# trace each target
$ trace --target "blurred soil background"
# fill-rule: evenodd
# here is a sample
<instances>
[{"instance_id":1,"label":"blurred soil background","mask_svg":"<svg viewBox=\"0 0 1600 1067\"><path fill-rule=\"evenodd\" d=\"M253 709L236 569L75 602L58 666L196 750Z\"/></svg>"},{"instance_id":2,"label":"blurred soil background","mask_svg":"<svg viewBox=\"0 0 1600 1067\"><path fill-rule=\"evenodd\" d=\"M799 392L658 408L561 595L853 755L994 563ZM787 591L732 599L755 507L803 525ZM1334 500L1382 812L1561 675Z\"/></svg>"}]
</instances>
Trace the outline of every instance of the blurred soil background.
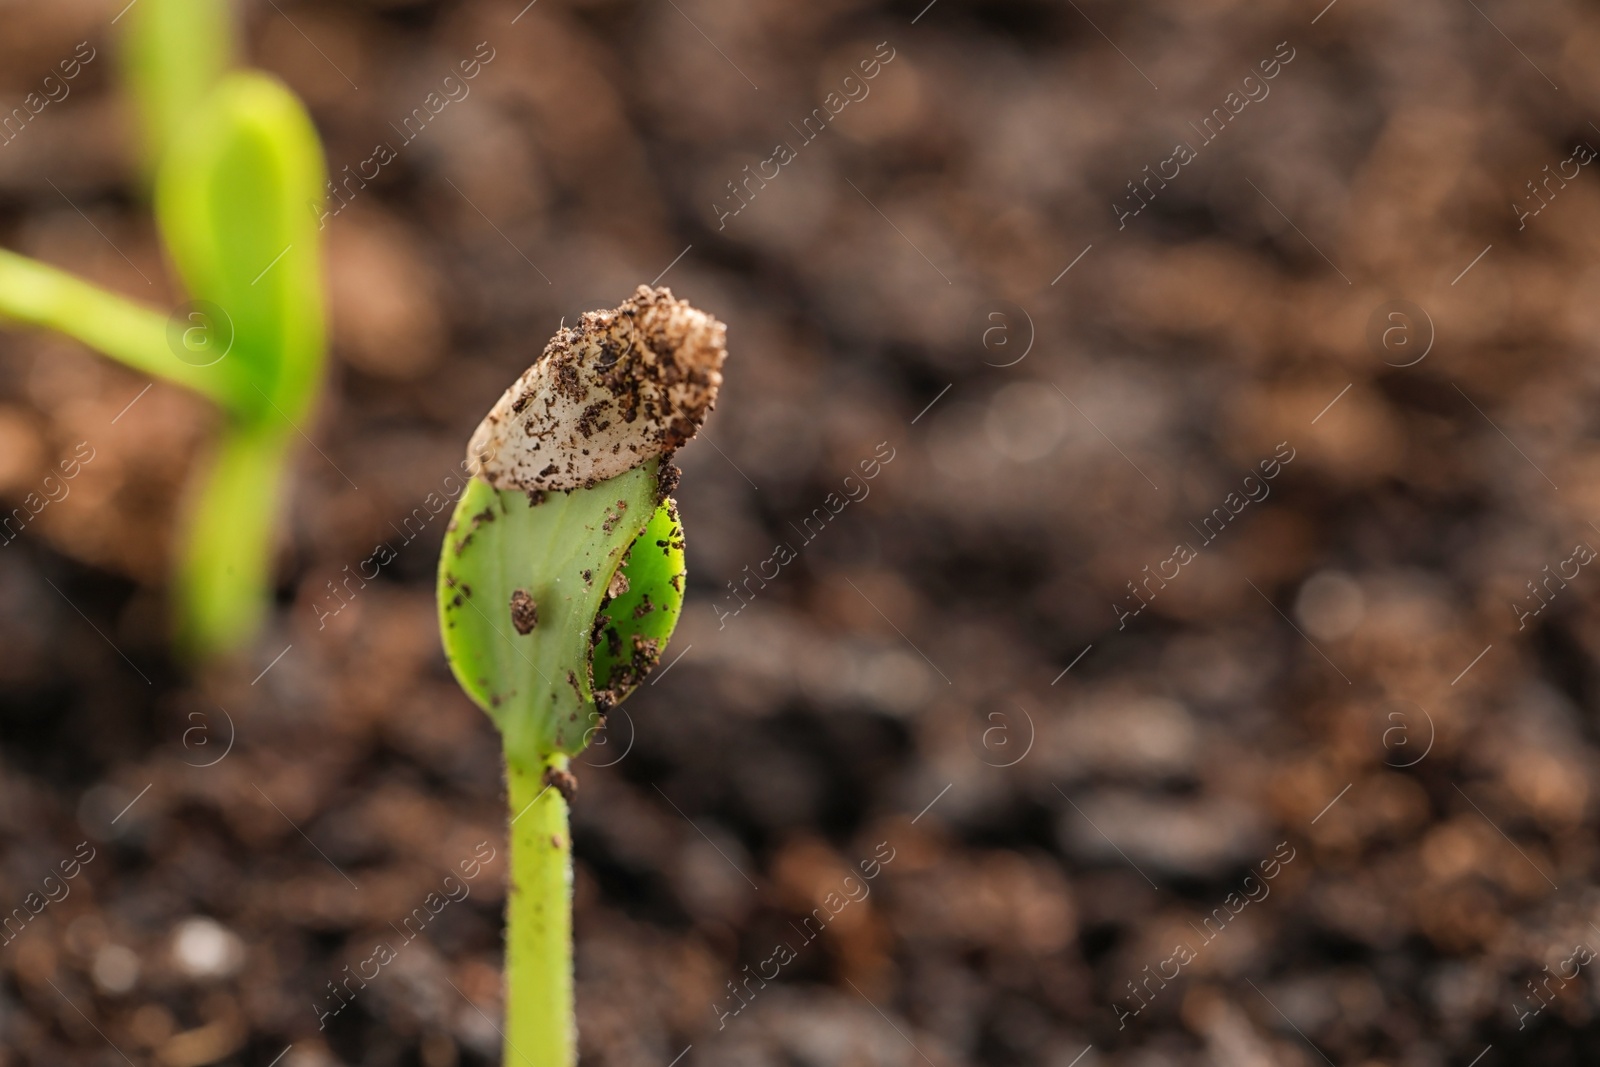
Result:
<instances>
[{"instance_id":1,"label":"blurred soil background","mask_svg":"<svg viewBox=\"0 0 1600 1067\"><path fill-rule=\"evenodd\" d=\"M270 2L240 7L247 54L304 95L341 177L389 143L397 156L326 221L335 358L283 528L279 614L246 658L196 674L168 657L163 589L184 487L214 430L206 405L50 335L0 332L0 501L17 508L63 460L93 456L0 553L0 906L9 914L76 856L70 888L0 948L0 1065L470 1065L497 1061L505 816L495 732L452 682L438 646L431 579L446 518L428 511L480 417L560 323L655 278L729 323L728 386L706 437L680 455L692 587L666 672L634 697L578 768L576 910L582 1060L593 1065L1493 1066L1595 1063L1600 1054L1600 979L1578 948L1600 949L1596 789L1600 579L1577 546L1600 544L1596 173L1572 161L1600 142L1600 9L1592 4L1297 2L551 0ZM0 242L167 309L180 302L154 236L115 75L117 1L0 2L0 105L9 112L85 40L96 58L0 152ZM335 1016L332 992L484 843L497 856ZM408 144L400 123L483 45L493 58ZM808 143L797 127L875 55L877 75ZM385 541L399 557L374 580L332 591ZM776 945L795 956L764 986Z\"/></svg>"}]
</instances>

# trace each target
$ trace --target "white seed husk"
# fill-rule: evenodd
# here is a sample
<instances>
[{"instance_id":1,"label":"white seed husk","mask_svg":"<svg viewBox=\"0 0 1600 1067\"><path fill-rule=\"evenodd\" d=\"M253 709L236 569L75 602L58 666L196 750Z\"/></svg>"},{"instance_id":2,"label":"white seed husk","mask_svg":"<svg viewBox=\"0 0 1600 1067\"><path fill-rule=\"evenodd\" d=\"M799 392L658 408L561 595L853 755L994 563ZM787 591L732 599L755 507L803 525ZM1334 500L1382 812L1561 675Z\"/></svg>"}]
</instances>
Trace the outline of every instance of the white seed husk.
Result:
<instances>
[{"instance_id":1,"label":"white seed husk","mask_svg":"<svg viewBox=\"0 0 1600 1067\"><path fill-rule=\"evenodd\" d=\"M641 287L615 310L586 312L577 327L562 327L538 359L497 402L474 433L467 452L470 469L497 489L534 491L585 488L624 473L658 456L668 456L693 437L716 402L725 354L725 325L662 288Z\"/></svg>"}]
</instances>

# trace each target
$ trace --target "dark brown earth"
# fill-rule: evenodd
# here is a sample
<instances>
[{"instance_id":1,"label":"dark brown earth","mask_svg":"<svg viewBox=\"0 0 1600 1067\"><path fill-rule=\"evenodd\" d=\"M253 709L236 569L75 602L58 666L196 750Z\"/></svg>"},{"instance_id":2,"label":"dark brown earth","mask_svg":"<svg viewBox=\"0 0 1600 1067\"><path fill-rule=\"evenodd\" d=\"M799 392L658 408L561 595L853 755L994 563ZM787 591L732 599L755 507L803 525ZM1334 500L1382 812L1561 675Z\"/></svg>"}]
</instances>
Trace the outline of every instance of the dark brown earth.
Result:
<instances>
[{"instance_id":1,"label":"dark brown earth","mask_svg":"<svg viewBox=\"0 0 1600 1067\"><path fill-rule=\"evenodd\" d=\"M652 282L725 320L734 352L715 417L678 457L690 579L685 616L659 667L574 765L578 996L584 1063L634 1067L995 1064L1052 1067L1539 1067L1600 1061L1600 890L1600 596L1584 554L1600 527L1600 187L1580 155L1600 141L1600 7L1572 2L868 2L279 0L245 8L246 53L306 98L337 174L391 141L396 157L326 224L335 345L327 395L297 459L273 623L241 661L194 673L168 656L164 588L181 493L215 429L205 405L45 334L0 332L0 498L9 514L75 463L47 506L0 538L0 909L14 917L0 949L0 1065L476 1065L498 1060L505 812L495 731L452 683L436 635L433 571L446 520L398 529L458 466L472 429L560 326ZM114 27L123 0L8 4L0 40L0 116L88 39L98 57L0 153L0 242L162 307L179 305L141 198L127 113L114 93ZM468 888L320 1030L331 992L450 876ZM412 141L395 130L482 41L494 58ZM381 541L397 558L320 628L315 604Z\"/></svg>"}]
</instances>

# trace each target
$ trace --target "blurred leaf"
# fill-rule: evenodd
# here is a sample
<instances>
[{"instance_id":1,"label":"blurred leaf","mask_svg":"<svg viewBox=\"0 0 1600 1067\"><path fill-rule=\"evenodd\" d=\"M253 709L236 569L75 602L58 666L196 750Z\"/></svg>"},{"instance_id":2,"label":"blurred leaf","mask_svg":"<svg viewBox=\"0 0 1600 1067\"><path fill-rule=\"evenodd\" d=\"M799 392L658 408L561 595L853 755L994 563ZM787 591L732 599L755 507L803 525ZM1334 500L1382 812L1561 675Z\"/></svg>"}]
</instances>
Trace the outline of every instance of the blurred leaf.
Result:
<instances>
[{"instance_id":1,"label":"blurred leaf","mask_svg":"<svg viewBox=\"0 0 1600 1067\"><path fill-rule=\"evenodd\" d=\"M307 205L320 199L325 169L315 130L297 98L278 80L256 72L230 74L221 80L162 160L156 191L157 218L169 252L191 296L218 308L233 336L231 351L210 367L230 397L233 414L248 421L277 419L296 424L311 410L321 372L325 346L322 272L318 223Z\"/></svg>"},{"instance_id":2,"label":"blurred leaf","mask_svg":"<svg viewBox=\"0 0 1600 1067\"><path fill-rule=\"evenodd\" d=\"M8 251L0 250L0 314L19 322L52 328L72 337L139 372L164 379L192 389L227 408L234 394L206 368L178 358L170 344L170 318L58 269Z\"/></svg>"},{"instance_id":3,"label":"blurred leaf","mask_svg":"<svg viewBox=\"0 0 1600 1067\"><path fill-rule=\"evenodd\" d=\"M233 417L192 511L192 525L179 573L180 638L186 648L205 654L237 647L252 635L267 602L273 532L288 441L314 406L326 347L319 231L308 204L321 196L324 168L316 132L298 99L274 77L246 71L222 77L163 156L156 184L156 217L171 256L193 300L173 325L177 337L199 337L199 343L179 346L202 357Z\"/></svg>"}]
</instances>

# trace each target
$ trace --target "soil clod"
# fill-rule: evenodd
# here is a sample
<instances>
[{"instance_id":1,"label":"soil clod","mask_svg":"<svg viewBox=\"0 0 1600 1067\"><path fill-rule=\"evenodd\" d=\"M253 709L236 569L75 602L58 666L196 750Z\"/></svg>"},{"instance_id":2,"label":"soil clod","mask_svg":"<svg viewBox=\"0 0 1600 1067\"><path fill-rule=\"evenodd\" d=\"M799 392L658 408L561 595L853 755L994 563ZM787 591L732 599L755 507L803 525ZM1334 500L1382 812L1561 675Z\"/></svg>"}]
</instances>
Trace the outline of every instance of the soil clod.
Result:
<instances>
[{"instance_id":1,"label":"soil clod","mask_svg":"<svg viewBox=\"0 0 1600 1067\"><path fill-rule=\"evenodd\" d=\"M513 626L519 634L526 635L534 630L538 622L538 609L536 603L527 590L520 588L514 591L510 599L510 613Z\"/></svg>"}]
</instances>

